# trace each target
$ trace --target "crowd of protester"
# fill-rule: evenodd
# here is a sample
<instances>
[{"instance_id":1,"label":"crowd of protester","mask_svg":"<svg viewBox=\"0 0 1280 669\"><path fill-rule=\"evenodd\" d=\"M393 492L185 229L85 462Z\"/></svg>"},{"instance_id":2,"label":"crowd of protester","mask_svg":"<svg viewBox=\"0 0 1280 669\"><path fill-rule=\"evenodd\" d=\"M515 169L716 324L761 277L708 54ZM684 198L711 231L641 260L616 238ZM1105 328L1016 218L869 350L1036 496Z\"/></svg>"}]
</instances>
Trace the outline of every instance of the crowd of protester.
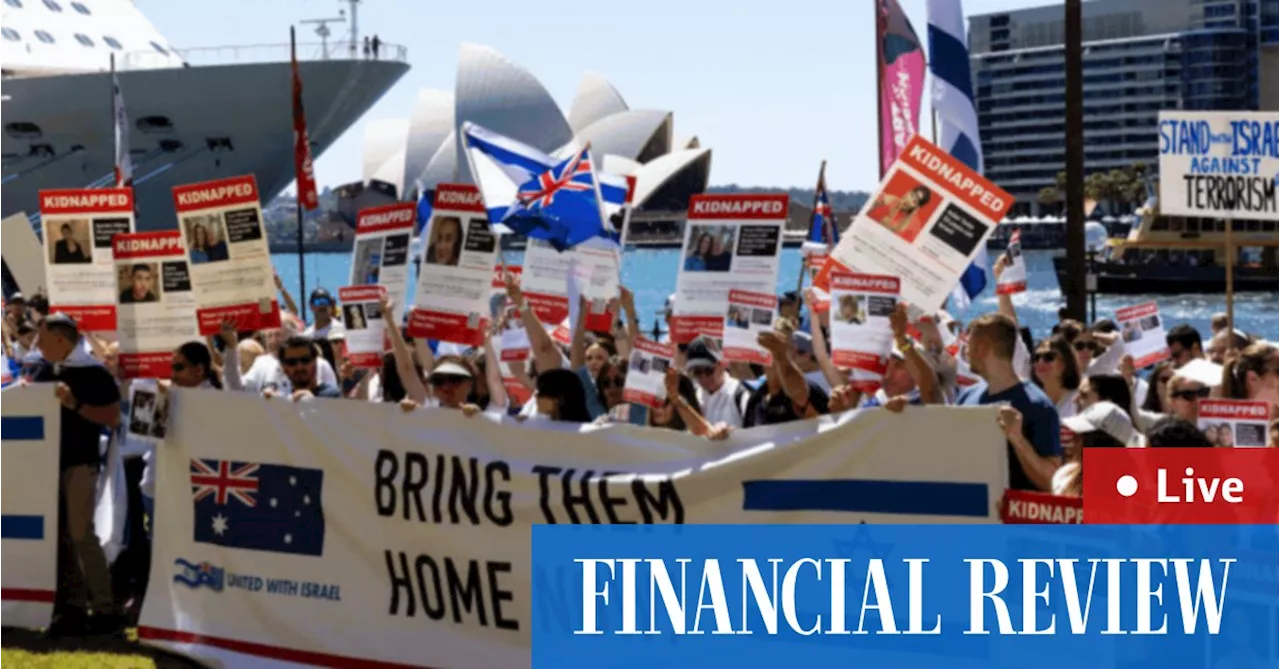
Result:
<instances>
[{"instance_id":1,"label":"crowd of protester","mask_svg":"<svg viewBox=\"0 0 1280 669\"><path fill-rule=\"evenodd\" d=\"M689 433L702 439L723 440L740 430L862 409L908 414L922 405L997 405L996 422L1006 441L1010 488L1080 496L1084 448L1213 446L1197 426L1198 400L1213 397L1268 401L1272 406L1271 447L1276 447L1277 347L1227 327L1225 316L1215 317L1208 344L1192 326L1178 325L1167 330L1168 361L1138 371L1110 319L1087 324L1064 318L1037 342L1020 323L1013 300L1001 295L998 310L963 325L946 313L914 313L901 304L891 317L893 343L879 389L870 394L853 390L848 373L831 362L827 313L818 311L814 292L782 295L778 319L757 340L773 359L767 366L726 361L718 341L703 335L679 346L665 377L666 400L654 409L626 403L623 394L634 337L643 336L632 293L625 288L608 306L616 326L609 332L589 332L580 317L567 346L557 342L527 306L517 278L506 277L507 301L516 308L494 315L491 334L497 335L519 317L529 339L529 359L504 364L532 399L517 403L505 385L498 352L488 344L471 348L410 338L399 323L387 328L390 345L379 370L356 369L343 355L344 330L334 298L322 288L309 295L312 323L305 325L291 295L277 282L284 310L280 328L238 333L231 322L205 341L190 341L173 351L170 379L158 381L162 396L171 387L254 393L281 401L312 401L315 397L391 403L426 420L436 410L508 415L520 421L638 425ZM96 335L83 336L72 318L48 312L47 300L15 294L6 302L3 347L24 382L52 382L62 407L58 596L52 635L113 634L137 619L149 570L148 522L153 508L152 447L129 435L129 383L120 372L116 344ZM94 490L108 438L120 439L129 491L128 547L109 565L93 530ZM403 306L383 300L382 314L403 313ZM670 331L671 299L663 311Z\"/></svg>"}]
</instances>

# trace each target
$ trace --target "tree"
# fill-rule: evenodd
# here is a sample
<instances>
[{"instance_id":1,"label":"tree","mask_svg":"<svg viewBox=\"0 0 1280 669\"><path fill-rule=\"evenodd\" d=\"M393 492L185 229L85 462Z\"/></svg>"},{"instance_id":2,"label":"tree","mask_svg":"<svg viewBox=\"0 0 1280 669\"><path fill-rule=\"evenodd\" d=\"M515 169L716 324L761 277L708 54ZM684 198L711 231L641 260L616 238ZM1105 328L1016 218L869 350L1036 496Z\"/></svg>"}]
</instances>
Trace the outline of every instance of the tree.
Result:
<instances>
[{"instance_id":1,"label":"tree","mask_svg":"<svg viewBox=\"0 0 1280 669\"><path fill-rule=\"evenodd\" d=\"M1052 186L1046 186L1040 190L1037 196L1038 203L1044 207L1049 208L1056 208L1061 199L1061 195L1059 190Z\"/></svg>"}]
</instances>

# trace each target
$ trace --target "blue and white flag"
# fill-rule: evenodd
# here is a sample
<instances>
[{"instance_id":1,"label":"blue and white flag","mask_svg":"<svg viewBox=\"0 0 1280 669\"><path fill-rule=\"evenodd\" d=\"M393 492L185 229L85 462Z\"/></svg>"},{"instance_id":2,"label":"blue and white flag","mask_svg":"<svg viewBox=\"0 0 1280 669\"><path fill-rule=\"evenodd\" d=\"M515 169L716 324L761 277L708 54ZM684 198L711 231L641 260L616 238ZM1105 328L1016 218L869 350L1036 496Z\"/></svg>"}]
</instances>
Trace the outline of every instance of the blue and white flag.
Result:
<instances>
[{"instance_id":1,"label":"blue and white flag","mask_svg":"<svg viewBox=\"0 0 1280 669\"><path fill-rule=\"evenodd\" d=\"M977 114L972 91L969 50L967 45L963 11L960 0L928 0L928 25L929 67L932 74L933 107L938 116L938 145L981 175L984 169ZM984 245L952 291L952 301L956 310L963 310L988 285L987 270L989 260Z\"/></svg>"},{"instance_id":2,"label":"blue and white flag","mask_svg":"<svg viewBox=\"0 0 1280 669\"><path fill-rule=\"evenodd\" d=\"M589 153L589 147L584 147L569 158L525 182L517 192L516 201L505 213L501 222L514 233L549 242L553 248L562 252L588 240L606 234L606 224L597 180Z\"/></svg>"},{"instance_id":3,"label":"blue and white flag","mask_svg":"<svg viewBox=\"0 0 1280 669\"><path fill-rule=\"evenodd\" d=\"M469 122L463 122L462 127L462 139L471 173L488 209L491 223L498 225L518 198L518 193L525 184L564 162L528 145ZM628 185L624 177L597 173L596 177L606 223L626 204ZM618 231L607 225L605 236L615 239Z\"/></svg>"}]
</instances>

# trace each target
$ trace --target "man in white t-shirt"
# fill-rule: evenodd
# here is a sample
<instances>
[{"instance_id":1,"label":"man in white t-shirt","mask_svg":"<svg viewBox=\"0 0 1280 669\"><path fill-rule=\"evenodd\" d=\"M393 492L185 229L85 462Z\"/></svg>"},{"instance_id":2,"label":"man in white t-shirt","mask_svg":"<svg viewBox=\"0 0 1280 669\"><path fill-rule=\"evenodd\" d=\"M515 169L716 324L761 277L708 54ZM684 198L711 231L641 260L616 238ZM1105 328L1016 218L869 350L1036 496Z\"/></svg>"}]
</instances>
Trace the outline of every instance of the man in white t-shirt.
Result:
<instances>
[{"instance_id":1,"label":"man in white t-shirt","mask_svg":"<svg viewBox=\"0 0 1280 669\"><path fill-rule=\"evenodd\" d=\"M727 373L718 348L714 341L704 336L699 336L690 342L685 353L684 371L695 380L697 388L697 398L702 407L704 418L713 425L722 423L733 428L741 428L746 404L750 396L750 391Z\"/></svg>"},{"instance_id":2,"label":"man in white t-shirt","mask_svg":"<svg viewBox=\"0 0 1280 669\"><path fill-rule=\"evenodd\" d=\"M323 288L317 288L310 294L309 303L314 315L314 323L306 328L303 334L316 340L327 339L333 334L345 332L345 326L339 321L334 319L334 310L336 306L336 302L329 292Z\"/></svg>"},{"instance_id":3,"label":"man in white t-shirt","mask_svg":"<svg viewBox=\"0 0 1280 669\"><path fill-rule=\"evenodd\" d=\"M291 392L291 384L277 356L279 350L270 350L258 356L243 377L239 379L238 347L231 347L224 354L224 380L229 390L240 390L257 393L270 389L285 394ZM320 384L340 388L336 375L332 366L322 355L316 361L316 375Z\"/></svg>"}]
</instances>

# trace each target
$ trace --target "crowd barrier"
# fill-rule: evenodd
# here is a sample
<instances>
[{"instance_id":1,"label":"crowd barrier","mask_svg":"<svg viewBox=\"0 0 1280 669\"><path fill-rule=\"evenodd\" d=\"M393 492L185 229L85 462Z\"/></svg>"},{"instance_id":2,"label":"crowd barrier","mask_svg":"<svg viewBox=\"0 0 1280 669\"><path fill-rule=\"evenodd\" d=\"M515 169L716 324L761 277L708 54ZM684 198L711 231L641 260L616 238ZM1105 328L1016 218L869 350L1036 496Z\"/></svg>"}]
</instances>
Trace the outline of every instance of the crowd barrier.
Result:
<instances>
[{"instance_id":1,"label":"crowd barrier","mask_svg":"<svg viewBox=\"0 0 1280 669\"><path fill-rule=\"evenodd\" d=\"M530 660L531 582L549 575L530 573L530 526L539 523L998 523L997 505L1007 479L1007 452L991 408L911 407L904 416L871 410L737 433L722 443L681 433L628 426L577 429L552 423L517 425L508 419L434 409L405 414L394 405L328 400L298 403L216 391L175 390L171 398L169 438L158 447L152 571L139 629L139 638L222 666L276 666L280 663L355 666L525 667ZM21 604L23 625L44 625L52 592L57 433L52 393L4 393L4 592L6 623ZM37 540L10 537L10 512L47 519ZM43 422L43 433L13 427ZM12 600L10 593L38 593Z\"/></svg>"}]
</instances>

